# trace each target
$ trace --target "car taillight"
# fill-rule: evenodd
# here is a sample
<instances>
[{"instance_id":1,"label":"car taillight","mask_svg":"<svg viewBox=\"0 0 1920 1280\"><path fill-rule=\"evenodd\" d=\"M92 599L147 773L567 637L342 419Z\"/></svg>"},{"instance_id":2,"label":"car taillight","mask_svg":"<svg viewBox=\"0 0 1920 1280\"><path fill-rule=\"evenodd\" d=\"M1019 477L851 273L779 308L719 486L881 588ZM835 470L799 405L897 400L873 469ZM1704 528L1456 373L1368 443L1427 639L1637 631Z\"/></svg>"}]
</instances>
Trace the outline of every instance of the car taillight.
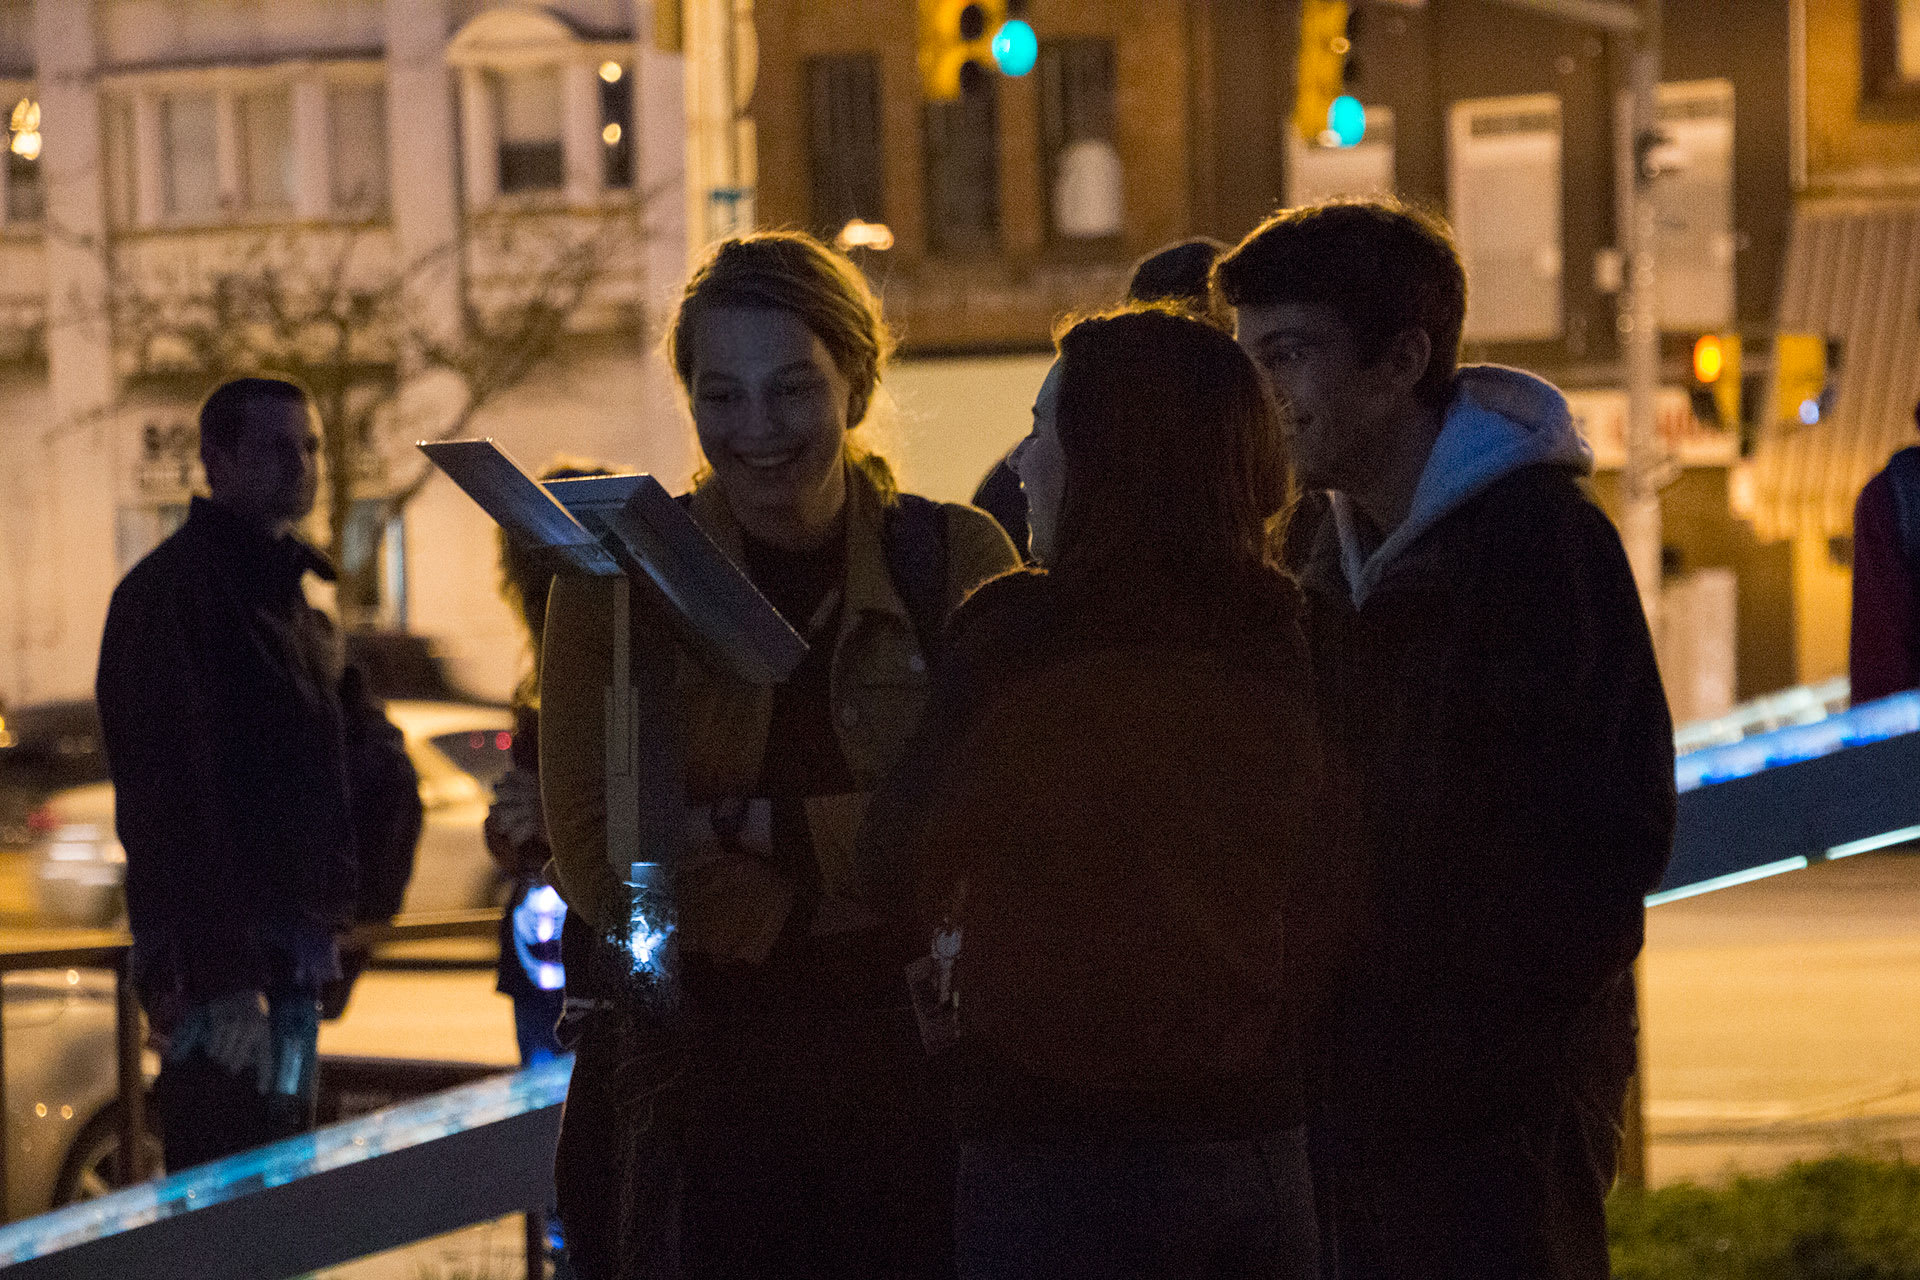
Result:
<instances>
[{"instance_id":1,"label":"car taillight","mask_svg":"<svg viewBox=\"0 0 1920 1280\"><path fill-rule=\"evenodd\" d=\"M51 804L43 804L28 815L26 822L29 833L33 836L45 836L53 832L59 825Z\"/></svg>"}]
</instances>

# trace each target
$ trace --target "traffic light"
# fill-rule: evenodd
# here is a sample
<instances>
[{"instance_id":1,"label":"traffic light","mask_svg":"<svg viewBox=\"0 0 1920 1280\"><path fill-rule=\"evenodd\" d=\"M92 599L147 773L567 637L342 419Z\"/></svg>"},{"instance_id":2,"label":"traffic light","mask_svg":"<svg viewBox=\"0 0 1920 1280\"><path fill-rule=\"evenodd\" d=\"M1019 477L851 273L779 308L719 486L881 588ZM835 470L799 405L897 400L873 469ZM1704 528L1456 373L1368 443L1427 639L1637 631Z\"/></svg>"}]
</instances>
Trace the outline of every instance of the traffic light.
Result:
<instances>
[{"instance_id":1,"label":"traffic light","mask_svg":"<svg viewBox=\"0 0 1920 1280\"><path fill-rule=\"evenodd\" d=\"M1838 347L1821 334L1781 333L1775 338L1773 403L1775 418L1781 422L1810 426L1818 423L1826 412L1830 399L1830 371L1837 363Z\"/></svg>"},{"instance_id":2,"label":"traffic light","mask_svg":"<svg viewBox=\"0 0 1920 1280\"><path fill-rule=\"evenodd\" d=\"M994 38L1006 23L1007 0L919 0L919 60L924 97L930 101L950 101L983 82L994 62Z\"/></svg>"},{"instance_id":3,"label":"traffic light","mask_svg":"<svg viewBox=\"0 0 1920 1280\"><path fill-rule=\"evenodd\" d=\"M1350 7L1346 0L1302 0L1296 102L1293 122L1298 133L1310 146L1322 143L1322 135L1331 131L1330 111L1346 90L1348 56L1352 48L1349 31Z\"/></svg>"},{"instance_id":4,"label":"traffic light","mask_svg":"<svg viewBox=\"0 0 1920 1280\"><path fill-rule=\"evenodd\" d=\"M1706 334L1695 342L1692 361L1694 381L1692 399L1694 415L1704 422L1716 424L1723 430L1738 430L1741 424L1742 378L1742 343L1739 334Z\"/></svg>"}]
</instances>

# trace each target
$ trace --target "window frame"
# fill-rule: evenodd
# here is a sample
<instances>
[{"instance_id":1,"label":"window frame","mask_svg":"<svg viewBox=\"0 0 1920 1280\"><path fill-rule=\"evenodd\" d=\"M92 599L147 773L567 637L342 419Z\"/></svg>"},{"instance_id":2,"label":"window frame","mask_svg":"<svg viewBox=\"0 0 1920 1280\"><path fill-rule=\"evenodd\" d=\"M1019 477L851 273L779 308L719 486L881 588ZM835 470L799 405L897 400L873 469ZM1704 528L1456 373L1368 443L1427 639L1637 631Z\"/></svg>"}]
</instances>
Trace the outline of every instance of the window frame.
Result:
<instances>
[{"instance_id":1,"label":"window frame","mask_svg":"<svg viewBox=\"0 0 1920 1280\"><path fill-rule=\"evenodd\" d=\"M1038 159L1040 171L1043 236L1049 257L1073 261L1105 261L1124 254L1125 218L1125 158L1120 146L1119 109L1120 56L1118 40L1107 36L1075 36L1041 41L1034 71L1038 105ZM1065 94L1061 83L1055 80L1073 55L1089 50L1104 51L1110 98L1104 138L1121 160L1122 227L1111 235L1099 237L1066 236L1058 227L1054 197L1065 151L1078 139L1065 123L1066 103L1052 101L1055 93ZM1054 119L1056 105L1061 119Z\"/></svg>"},{"instance_id":2,"label":"window frame","mask_svg":"<svg viewBox=\"0 0 1920 1280\"><path fill-rule=\"evenodd\" d=\"M1001 177L1002 149L1001 128L1004 114L1000 100L999 76L990 74L981 78L978 90L943 101L924 101L922 115L924 196L927 251L934 259L953 260L978 255L996 256L1004 250L1005 214ZM935 145L941 134L951 137L985 137L988 154L978 167L986 182L978 184L986 213L982 227L963 227L948 224L940 214L944 193L965 183L955 183L948 175L936 173L936 158L943 154ZM984 128L979 119L968 121L960 112L971 104L984 115Z\"/></svg>"},{"instance_id":3,"label":"window frame","mask_svg":"<svg viewBox=\"0 0 1920 1280\"><path fill-rule=\"evenodd\" d=\"M1564 101L1556 92L1463 98L1448 103L1446 121L1448 218L1453 227L1469 279L1468 311L1462 340L1476 344L1494 344L1565 341L1570 310L1567 295L1565 250L1566 246L1566 117ZM1475 296L1486 297L1485 273L1477 270L1477 258L1471 244L1474 226L1463 209L1466 186L1462 152L1474 136L1473 121L1476 117L1508 115L1516 118L1551 112L1556 123L1552 135L1555 143L1553 193L1555 227L1551 252L1556 255L1557 269L1552 277L1553 322L1537 329L1487 332L1472 329Z\"/></svg>"},{"instance_id":4,"label":"window frame","mask_svg":"<svg viewBox=\"0 0 1920 1280\"><path fill-rule=\"evenodd\" d=\"M883 65L879 54L874 50L811 56L803 64L808 160L809 221L821 239L831 242L853 217L870 222L889 223L887 200ZM856 69L866 78L869 146L871 164L865 174L857 174L860 165L826 166L823 157L851 155L845 138L823 136L822 128L823 96L831 92L827 83L831 76ZM832 195L829 188L847 186L845 195ZM858 181L841 183L852 172Z\"/></svg>"},{"instance_id":5,"label":"window frame","mask_svg":"<svg viewBox=\"0 0 1920 1280\"><path fill-rule=\"evenodd\" d=\"M1903 78L1898 64L1902 21L1900 0L1861 0L1861 107L1863 114L1905 117L1920 116L1920 74Z\"/></svg>"}]
</instances>

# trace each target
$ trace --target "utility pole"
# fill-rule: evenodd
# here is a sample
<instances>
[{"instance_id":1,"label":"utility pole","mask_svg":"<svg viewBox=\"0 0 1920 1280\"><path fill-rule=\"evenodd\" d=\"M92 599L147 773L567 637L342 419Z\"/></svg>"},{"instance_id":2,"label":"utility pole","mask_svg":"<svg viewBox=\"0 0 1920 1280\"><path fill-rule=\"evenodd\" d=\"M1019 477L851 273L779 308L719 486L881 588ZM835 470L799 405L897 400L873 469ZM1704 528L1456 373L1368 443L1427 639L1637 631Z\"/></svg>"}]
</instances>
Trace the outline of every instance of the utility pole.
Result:
<instances>
[{"instance_id":1,"label":"utility pole","mask_svg":"<svg viewBox=\"0 0 1920 1280\"><path fill-rule=\"evenodd\" d=\"M1657 93L1660 74L1661 0L1639 0L1639 29L1618 39L1629 46L1626 115L1616 149L1617 238L1627 265L1618 321L1625 368L1628 397L1625 468L1623 473L1621 535L1649 623L1657 639L1660 629L1662 524L1659 492L1667 465L1658 431L1659 338L1656 261L1657 215L1650 188L1657 176L1651 156L1658 144Z\"/></svg>"},{"instance_id":2,"label":"utility pole","mask_svg":"<svg viewBox=\"0 0 1920 1280\"><path fill-rule=\"evenodd\" d=\"M1650 187L1658 175L1653 154L1661 141L1656 110L1660 75L1661 0L1495 0L1510 7L1545 13L1588 27L1602 29L1628 62L1624 116L1616 133L1616 247L1624 255L1627 269L1617 318L1629 401L1620 532L1650 629L1658 639L1660 618L1662 524L1659 493L1668 466L1658 432L1659 345L1656 256L1657 218ZM1637 1067L1628 1085L1618 1169L1620 1183L1630 1187L1645 1187L1644 1059L1636 1042ZM1636 1007L1642 1007L1639 963L1634 968Z\"/></svg>"}]
</instances>

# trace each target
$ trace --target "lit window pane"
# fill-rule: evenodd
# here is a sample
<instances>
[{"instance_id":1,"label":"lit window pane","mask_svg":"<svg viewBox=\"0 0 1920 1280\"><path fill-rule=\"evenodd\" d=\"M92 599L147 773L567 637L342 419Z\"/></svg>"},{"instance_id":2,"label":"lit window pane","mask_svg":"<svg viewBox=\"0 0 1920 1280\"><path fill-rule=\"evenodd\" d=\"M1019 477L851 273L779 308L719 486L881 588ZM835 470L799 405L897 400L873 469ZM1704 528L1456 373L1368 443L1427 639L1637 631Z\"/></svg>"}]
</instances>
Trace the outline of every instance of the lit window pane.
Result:
<instances>
[{"instance_id":1,"label":"lit window pane","mask_svg":"<svg viewBox=\"0 0 1920 1280\"><path fill-rule=\"evenodd\" d=\"M279 211L291 208L293 201L294 167L291 94L286 90L245 94L239 101L245 160L244 189L247 208L260 211Z\"/></svg>"},{"instance_id":2,"label":"lit window pane","mask_svg":"<svg viewBox=\"0 0 1920 1280\"><path fill-rule=\"evenodd\" d=\"M1494 341L1555 338L1562 330L1561 110L1557 98L1541 97L1472 100L1456 104L1451 114L1450 212L1466 268L1469 288L1465 332L1470 340Z\"/></svg>"},{"instance_id":3,"label":"lit window pane","mask_svg":"<svg viewBox=\"0 0 1920 1280\"><path fill-rule=\"evenodd\" d=\"M385 98L384 87L375 84L334 87L329 94L331 169L334 207L347 211L373 211L387 204L389 187Z\"/></svg>"},{"instance_id":4,"label":"lit window pane","mask_svg":"<svg viewBox=\"0 0 1920 1280\"><path fill-rule=\"evenodd\" d=\"M221 206L218 176L217 145L217 112L213 93L170 95L162 103L162 126L166 155L166 209L171 216L192 220L217 218Z\"/></svg>"},{"instance_id":5,"label":"lit window pane","mask_svg":"<svg viewBox=\"0 0 1920 1280\"><path fill-rule=\"evenodd\" d=\"M499 74L496 78L499 127L500 186L504 192L559 189L564 183L561 94L558 70L550 69Z\"/></svg>"},{"instance_id":6,"label":"lit window pane","mask_svg":"<svg viewBox=\"0 0 1920 1280\"><path fill-rule=\"evenodd\" d=\"M1897 50L1899 75L1902 80L1920 81L1920 0L1899 0L1898 19L1899 26Z\"/></svg>"}]
</instances>

